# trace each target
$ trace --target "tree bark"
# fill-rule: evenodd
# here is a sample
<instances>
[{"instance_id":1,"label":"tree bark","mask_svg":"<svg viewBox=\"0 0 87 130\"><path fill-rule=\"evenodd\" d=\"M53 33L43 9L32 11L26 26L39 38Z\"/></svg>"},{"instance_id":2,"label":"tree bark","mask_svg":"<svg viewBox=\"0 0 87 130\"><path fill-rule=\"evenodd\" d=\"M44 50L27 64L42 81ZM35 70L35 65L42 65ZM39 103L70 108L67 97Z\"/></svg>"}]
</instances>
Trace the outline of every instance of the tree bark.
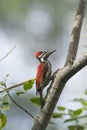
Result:
<instances>
[{"instance_id":1,"label":"tree bark","mask_svg":"<svg viewBox=\"0 0 87 130\"><path fill-rule=\"evenodd\" d=\"M85 9L86 5L86 0L80 0L80 1L76 14L73 27L72 31L71 36L69 47L67 56L65 64L65 66L69 63L73 63L74 59L75 60L78 49L79 42L80 38L80 34L83 20L84 16Z\"/></svg>"}]
</instances>

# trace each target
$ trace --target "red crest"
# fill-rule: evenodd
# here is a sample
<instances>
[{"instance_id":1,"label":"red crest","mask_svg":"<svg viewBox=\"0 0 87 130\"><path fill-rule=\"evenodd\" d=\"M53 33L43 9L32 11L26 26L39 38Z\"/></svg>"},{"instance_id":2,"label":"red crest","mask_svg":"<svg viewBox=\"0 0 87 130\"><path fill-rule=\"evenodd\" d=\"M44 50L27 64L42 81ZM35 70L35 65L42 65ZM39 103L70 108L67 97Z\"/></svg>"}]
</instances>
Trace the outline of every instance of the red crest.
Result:
<instances>
[{"instance_id":1,"label":"red crest","mask_svg":"<svg viewBox=\"0 0 87 130\"><path fill-rule=\"evenodd\" d=\"M37 57L41 55L41 52L36 52L35 55Z\"/></svg>"}]
</instances>

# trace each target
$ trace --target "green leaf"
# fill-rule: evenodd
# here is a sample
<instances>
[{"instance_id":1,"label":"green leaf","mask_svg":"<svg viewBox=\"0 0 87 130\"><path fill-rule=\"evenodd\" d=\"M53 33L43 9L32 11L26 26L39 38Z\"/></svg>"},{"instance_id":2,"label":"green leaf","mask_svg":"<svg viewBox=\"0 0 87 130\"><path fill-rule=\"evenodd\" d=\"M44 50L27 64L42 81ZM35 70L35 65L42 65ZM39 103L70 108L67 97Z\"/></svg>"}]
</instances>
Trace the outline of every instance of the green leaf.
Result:
<instances>
[{"instance_id":1,"label":"green leaf","mask_svg":"<svg viewBox=\"0 0 87 130\"><path fill-rule=\"evenodd\" d=\"M19 96L22 94L26 94L25 93L24 91L23 91L16 92L16 95Z\"/></svg>"},{"instance_id":2,"label":"green leaf","mask_svg":"<svg viewBox=\"0 0 87 130\"><path fill-rule=\"evenodd\" d=\"M85 94L87 95L87 88L84 93Z\"/></svg>"},{"instance_id":3,"label":"green leaf","mask_svg":"<svg viewBox=\"0 0 87 130\"><path fill-rule=\"evenodd\" d=\"M34 83L34 78L33 80L29 80L29 81L24 83L23 87L25 91L27 91L32 88Z\"/></svg>"},{"instance_id":4,"label":"green leaf","mask_svg":"<svg viewBox=\"0 0 87 130\"><path fill-rule=\"evenodd\" d=\"M9 110L10 108L10 103L11 105L10 98L8 95L4 95L4 96L0 98L0 110Z\"/></svg>"},{"instance_id":5,"label":"green leaf","mask_svg":"<svg viewBox=\"0 0 87 130\"><path fill-rule=\"evenodd\" d=\"M67 128L70 130L84 130L84 127L80 125L74 125L76 126L72 125Z\"/></svg>"},{"instance_id":6,"label":"green leaf","mask_svg":"<svg viewBox=\"0 0 87 130\"><path fill-rule=\"evenodd\" d=\"M0 100L3 104L7 103L5 104L10 104L11 102L10 103L10 98L7 94L3 96Z\"/></svg>"},{"instance_id":7,"label":"green leaf","mask_svg":"<svg viewBox=\"0 0 87 130\"><path fill-rule=\"evenodd\" d=\"M5 84L2 80L0 83L1 86L5 86Z\"/></svg>"},{"instance_id":8,"label":"green leaf","mask_svg":"<svg viewBox=\"0 0 87 130\"><path fill-rule=\"evenodd\" d=\"M84 106L87 106L87 100L85 100L80 103Z\"/></svg>"},{"instance_id":9,"label":"green leaf","mask_svg":"<svg viewBox=\"0 0 87 130\"><path fill-rule=\"evenodd\" d=\"M83 109L71 110L69 108L68 112L69 110L69 116L74 117L79 116L83 111Z\"/></svg>"},{"instance_id":10,"label":"green leaf","mask_svg":"<svg viewBox=\"0 0 87 130\"><path fill-rule=\"evenodd\" d=\"M40 98L38 97L32 97L34 98L30 98L31 102L36 105L39 106L40 106Z\"/></svg>"},{"instance_id":11,"label":"green leaf","mask_svg":"<svg viewBox=\"0 0 87 130\"><path fill-rule=\"evenodd\" d=\"M66 108L62 106L58 106L57 109L61 111L64 111Z\"/></svg>"},{"instance_id":12,"label":"green leaf","mask_svg":"<svg viewBox=\"0 0 87 130\"><path fill-rule=\"evenodd\" d=\"M6 104L3 103L1 104L0 105L0 110L10 110L10 105L5 103Z\"/></svg>"},{"instance_id":13,"label":"green leaf","mask_svg":"<svg viewBox=\"0 0 87 130\"><path fill-rule=\"evenodd\" d=\"M64 122L64 123L76 121L77 118L69 118L71 119L66 119Z\"/></svg>"},{"instance_id":14,"label":"green leaf","mask_svg":"<svg viewBox=\"0 0 87 130\"><path fill-rule=\"evenodd\" d=\"M81 114L82 113L82 109L78 109L74 111L74 115L77 116Z\"/></svg>"},{"instance_id":15,"label":"green leaf","mask_svg":"<svg viewBox=\"0 0 87 130\"><path fill-rule=\"evenodd\" d=\"M68 112L69 116L73 117L74 115L74 110L69 109Z\"/></svg>"},{"instance_id":16,"label":"green leaf","mask_svg":"<svg viewBox=\"0 0 87 130\"><path fill-rule=\"evenodd\" d=\"M6 77L10 76L10 74L6 74Z\"/></svg>"},{"instance_id":17,"label":"green leaf","mask_svg":"<svg viewBox=\"0 0 87 130\"><path fill-rule=\"evenodd\" d=\"M80 102L83 106L87 106L87 100L86 100L82 98L78 99L73 99L72 101L76 102Z\"/></svg>"},{"instance_id":18,"label":"green leaf","mask_svg":"<svg viewBox=\"0 0 87 130\"><path fill-rule=\"evenodd\" d=\"M82 98L76 98L70 101L76 102L80 102L80 103L85 100Z\"/></svg>"},{"instance_id":19,"label":"green leaf","mask_svg":"<svg viewBox=\"0 0 87 130\"><path fill-rule=\"evenodd\" d=\"M0 113L0 129L4 127L6 125L7 121L7 120L6 116L2 113Z\"/></svg>"},{"instance_id":20,"label":"green leaf","mask_svg":"<svg viewBox=\"0 0 87 130\"><path fill-rule=\"evenodd\" d=\"M64 115L61 113L53 113L52 117L55 118L60 118Z\"/></svg>"}]
</instances>

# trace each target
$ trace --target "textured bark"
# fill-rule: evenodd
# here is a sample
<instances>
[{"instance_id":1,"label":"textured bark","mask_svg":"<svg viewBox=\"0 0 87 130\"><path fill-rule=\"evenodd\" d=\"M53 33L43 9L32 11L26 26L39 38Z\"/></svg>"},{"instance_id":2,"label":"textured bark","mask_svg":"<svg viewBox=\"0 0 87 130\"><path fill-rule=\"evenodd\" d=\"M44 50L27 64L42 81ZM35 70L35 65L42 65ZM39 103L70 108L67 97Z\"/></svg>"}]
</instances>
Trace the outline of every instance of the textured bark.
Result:
<instances>
[{"instance_id":1,"label":"textured bark","mask_svg":"<svg viewBox=\"0 0 87 130\"><path fill-rule=\"evenodd\" d=\"M86 0L80 0L80 1L76 14L74 22L73 29L71 35L70 44L69 45L68 54L66 59L65 66L69 63L73 63L74 59L75 60L78 48L80 38L80 34L83 20L84 16L85 9L86 5Z\"/></svg>"},{"instance_id":2,"label":"textured bark","mask_svg":"<svg viewBox=\"0 0 87 130\"><path fill-rule=\"evenodd\" d=\"M80 3L76 14L73 30L71 35L71 39L68 53L66 60L65 67L62 68L57 70L54 75L54 79L53 79L49 88L49 90L46 97L45 103L42 109L36 118L36 120L32 128L32 130L45 130L47 127L50 119L55 108L60 96L62 91L65 86L66 82L74 75L84 67L87 65L87 55L83 57L83 58L78 61L76 61L72 64L67 64L69 63L75 59L76 57L78 46L80 34L82 24L85 11L86 1L87 0L80 0Z\"/></svg>"}]
</instances>

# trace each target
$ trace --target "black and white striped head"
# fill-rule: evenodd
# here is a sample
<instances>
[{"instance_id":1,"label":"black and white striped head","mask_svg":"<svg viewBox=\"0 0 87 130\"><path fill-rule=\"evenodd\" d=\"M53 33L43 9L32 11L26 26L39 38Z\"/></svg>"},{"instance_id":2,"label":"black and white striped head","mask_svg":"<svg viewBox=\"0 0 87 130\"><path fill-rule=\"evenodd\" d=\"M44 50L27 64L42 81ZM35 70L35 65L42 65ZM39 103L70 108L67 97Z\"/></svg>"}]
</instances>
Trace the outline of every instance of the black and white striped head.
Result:
<instances>
[{"instance_id":1,"label":"black and white striped head","mask_svg":"<svg viewBox=\"0 0 87 130\"><path fill-rule=\"evenodd\" d=\"M50 52L42 51L40 51L35 53L36 58L41 62L45 62L50 55L57 50L54 50Z\"/></svg>"}]
</instances>

